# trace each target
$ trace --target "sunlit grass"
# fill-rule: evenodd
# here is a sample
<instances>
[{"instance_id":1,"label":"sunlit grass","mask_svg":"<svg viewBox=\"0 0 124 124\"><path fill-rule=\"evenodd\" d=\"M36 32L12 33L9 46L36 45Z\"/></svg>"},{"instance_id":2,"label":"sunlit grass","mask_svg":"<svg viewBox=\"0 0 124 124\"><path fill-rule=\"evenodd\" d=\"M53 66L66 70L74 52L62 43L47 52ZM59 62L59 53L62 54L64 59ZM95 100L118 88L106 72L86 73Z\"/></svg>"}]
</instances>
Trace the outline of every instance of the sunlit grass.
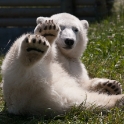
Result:
<instances>
[{"instance_id":1,"label":"sunlit grass","mask_svg":"<svg viewBox=\"0 0 124 124\"><path fill-rule=\"evenodd\" d=\"M104 77L112 79L115 79L121 82L122 84L124 81L124 68L123 70L124 62L124 23L123 25L124 18L122 18L112 17L102 21L100 24L96 23L97 24L92 24L89 30L89 41L87 49L83 57L83 61L85 64L88 70L91 77Z\"/></svg>"}]
</instances>

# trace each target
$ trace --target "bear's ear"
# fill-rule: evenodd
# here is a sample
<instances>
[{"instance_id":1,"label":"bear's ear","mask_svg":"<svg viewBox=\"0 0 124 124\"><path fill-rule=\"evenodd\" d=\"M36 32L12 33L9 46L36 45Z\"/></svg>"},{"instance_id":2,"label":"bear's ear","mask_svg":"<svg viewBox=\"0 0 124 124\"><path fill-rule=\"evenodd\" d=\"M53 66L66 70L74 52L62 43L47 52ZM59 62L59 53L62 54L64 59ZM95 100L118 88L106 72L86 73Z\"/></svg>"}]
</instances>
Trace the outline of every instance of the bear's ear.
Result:
<instances>
[{"instance_id":1,"label":"bear's ear","mask_svg":"<svg viewBox=\"0 0 124 124\"><path fill-rule=\"evenodd\" d=\"M42 23L49 18L47 17L38 17L36 21L37 24Z\"/></svg>"},{"instance_id":2,"label":"bear's ear","mask_svg":"<svg viewBox=\"0 0 124 124\"><path fill-rule=\"evenodd\" d=\"M88 21L84 20L81 20L81 22L84 28L88 30L89 26L89 25Z\"/></svg>"},{"instance_id":3,"label":"bear's ear","mask_svg":"<svg viewBox=\"0 0 124 124\"><path fill-rule=\"evenodd\" d=\"M38 17L36 21L37 24L42 23L44 21L44 17Z\"/></svg>"}]
</instances>

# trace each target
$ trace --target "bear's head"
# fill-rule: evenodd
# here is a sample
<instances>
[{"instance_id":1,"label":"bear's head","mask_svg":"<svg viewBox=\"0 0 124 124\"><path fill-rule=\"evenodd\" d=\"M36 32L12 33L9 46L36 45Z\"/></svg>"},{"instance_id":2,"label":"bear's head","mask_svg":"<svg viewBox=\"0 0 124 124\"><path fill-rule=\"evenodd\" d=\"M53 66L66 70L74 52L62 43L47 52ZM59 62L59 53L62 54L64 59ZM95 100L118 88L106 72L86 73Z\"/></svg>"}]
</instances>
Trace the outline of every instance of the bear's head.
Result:
<instances>
[{"instance_id":1,"label":"bear's head","mask_svg":"<svg viewBox=\"0 0 124 124\"><path fill-rule=\"evenodd\" d=\"M56 38L56 42L57 46L61 53L67 57L72 58L79 58L82 54L86 47L88 39L87 36L87 32L89 25L87 21L85 20L80 20L76 17L70 14L66 13L58 13L60 14L56 14L50 17L60 26L60 33L57 39ZM44 21L44 20L48 18L46 17L47 18L42 17L38 17L40 18L37 18L37 23Z\"/></svg>"}]
</instances>

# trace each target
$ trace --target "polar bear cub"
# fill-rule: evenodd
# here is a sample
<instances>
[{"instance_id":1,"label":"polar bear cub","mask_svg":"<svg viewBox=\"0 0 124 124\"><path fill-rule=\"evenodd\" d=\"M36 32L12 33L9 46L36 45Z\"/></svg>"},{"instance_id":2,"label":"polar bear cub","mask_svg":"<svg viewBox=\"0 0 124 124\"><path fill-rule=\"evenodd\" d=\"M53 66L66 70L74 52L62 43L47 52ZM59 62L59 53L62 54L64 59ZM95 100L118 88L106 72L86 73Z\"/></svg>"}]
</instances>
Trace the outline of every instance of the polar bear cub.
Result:
<instances>
[{"instance_id":1,"label":"polar bear cub","mask_svg":"<svg viewBox=\"0 0 124 124\"><path fill-rule=\"evenodd\" d=\"M73 105L78 106L85 101L85 106L88 107L92 105L98 106L109 109L117 105L122 106L124 105L123 94L119 95L114 95L100 94L96 92L92 93L84 89L76 82L74 78L73 78L65 71L59 62L55 60L57 52L56 53L55 41L58 36L60 31L59 26L50 19L40 24L41 28L42 36L35 34L25 34L16 40L8 52L3 62L2 67L3 89L3 94L7 107L8 112L19 115L19 114L36 115L45 115L43 114L50 115L61 114L69 110Z\"/></svg>"},{"instance_id":2,"label":"polar bear cub","mask_svg":"<svg viewBox=\"0 0 124 124\"><path fill-rule=\"evenodd\" d=\"M52 19L59 25L61 30L59 36L56 40L57 48L57 54L58 52L56 59L68 73L71 77L75 78L75 81L79 84L81 84L83 88L88 90L91 91L97 91L101 93L116 94L121 94L122 92L122 88L119 82L114 80L104 79L94 78L96 79L90 79L85 68L84 64L80 61L80 56L81 58L82 54L86 48L88 40L87 35L87 31L89 27L89 25L87 21L85 20L80 20L74 16L70 14L66 13L59 13L61 14L56 14L50 17ZM34 31L34 33L41 35L42 35L41 27L40 23L45 23L43 22L50 18L47 17L38 17L37 20L37 25Z\"/></svg>"}]
</instances>

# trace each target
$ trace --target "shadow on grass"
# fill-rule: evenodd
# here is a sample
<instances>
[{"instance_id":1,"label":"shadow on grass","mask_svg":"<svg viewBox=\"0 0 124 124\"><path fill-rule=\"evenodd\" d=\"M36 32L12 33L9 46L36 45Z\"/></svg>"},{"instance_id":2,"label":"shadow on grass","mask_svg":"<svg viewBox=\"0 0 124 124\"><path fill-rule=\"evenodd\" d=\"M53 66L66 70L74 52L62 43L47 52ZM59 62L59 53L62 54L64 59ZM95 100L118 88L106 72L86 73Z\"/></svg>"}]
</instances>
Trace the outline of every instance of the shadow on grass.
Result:
<instances>
[{"instance_id":1,"label":"shadow on grass","mask_svg":"<svg viewBox=\"0 0 124 124\"><path fill-rule=\"evenodd\" d=\"M42 117L28 116L24 116L20 115L22 116L18 115L10 114L5 110L4 110L0 112L0 124L38 124L39 122L44 123L48 123L48 120L46 120Z\"/></svg>"},{"instance_id":2,"label":"shadow on grass","mask_svg":"<svg viewBox=\"0 0 124 124\"><path fill-rule=\"evenodd\" d=\"M0 124L43 124L41 123L46 124L47 122L47 124L56 120L62 120L66 117L64 115L62 116L51 117L39 116L35 116L21 115L16 115L8 113L5 107L4 107L2 111L0 113Z\"/></svg>"}]
</instances>

